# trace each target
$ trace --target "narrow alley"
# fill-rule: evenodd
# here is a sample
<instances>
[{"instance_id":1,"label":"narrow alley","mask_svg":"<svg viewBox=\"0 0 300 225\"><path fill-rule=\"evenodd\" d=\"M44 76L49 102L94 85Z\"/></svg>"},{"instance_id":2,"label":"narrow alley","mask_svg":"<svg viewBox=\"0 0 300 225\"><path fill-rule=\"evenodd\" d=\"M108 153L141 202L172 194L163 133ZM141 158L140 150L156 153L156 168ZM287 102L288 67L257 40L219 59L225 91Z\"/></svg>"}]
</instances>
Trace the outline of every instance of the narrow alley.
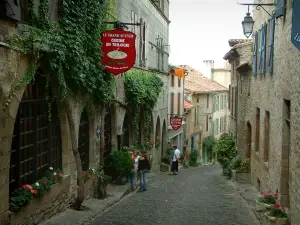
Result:
<instances>
[{"instance_id":1,"label":"narrow alley","mask_svg":"<svg viewBox=\"0 0 300 225\"><path fill-rule=\"evenodd\" d=\"M260 224L256 219L254 215L242 198L237 193L231 182L219 174L221 174L220 168L216 166L191 169L182 169L178 176L171 176L164 174L157 176L149 181L149 185L146 192L132 194L117 204L110 208L89 224L92 225L128 225L139 224L148 225L161 224L188 225L192 224L207 225L256 225Z\"/></svg>"}]
</instances>

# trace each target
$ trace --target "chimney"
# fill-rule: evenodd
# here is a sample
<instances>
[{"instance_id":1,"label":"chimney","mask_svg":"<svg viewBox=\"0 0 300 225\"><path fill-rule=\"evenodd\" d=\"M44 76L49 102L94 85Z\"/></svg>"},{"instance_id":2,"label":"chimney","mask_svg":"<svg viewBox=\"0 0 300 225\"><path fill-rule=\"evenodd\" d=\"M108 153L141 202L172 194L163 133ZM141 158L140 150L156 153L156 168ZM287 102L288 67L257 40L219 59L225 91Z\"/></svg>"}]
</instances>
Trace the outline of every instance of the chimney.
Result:
<instances>
[{"instance_id":1,"label":"chimney","mask_svg":"<svg viewBox=\"0 0 300 225\"><path fill-rule=\"evenodd\" d=\"M214 60L204 60L203 62L205 65L207 69L207 73L209 74L207 74L209 79L212 80L212 71L214 68L214 62L215 64Z\"/></svg>"}]
</instances>

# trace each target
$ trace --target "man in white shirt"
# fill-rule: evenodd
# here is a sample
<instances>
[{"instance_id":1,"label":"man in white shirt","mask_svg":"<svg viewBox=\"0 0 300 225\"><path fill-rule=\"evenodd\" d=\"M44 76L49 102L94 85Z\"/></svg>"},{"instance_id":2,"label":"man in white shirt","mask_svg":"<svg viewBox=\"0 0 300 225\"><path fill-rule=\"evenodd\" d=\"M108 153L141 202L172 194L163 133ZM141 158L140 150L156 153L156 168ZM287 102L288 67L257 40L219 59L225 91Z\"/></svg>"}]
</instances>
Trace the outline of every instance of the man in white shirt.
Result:
<instances>
[{"instance_id":1,"label":"man in white shirt","mask_svg":"<svg viewBox=\"0 0 300 225\"><path fill-rule=\"evenodd\" d=\"M177 146L173 146L174 154L173 153L172 165L171 172L176 175L178 174L178 165L180 156L180 152L177 148Z\"/></svg>"}]
</instances>

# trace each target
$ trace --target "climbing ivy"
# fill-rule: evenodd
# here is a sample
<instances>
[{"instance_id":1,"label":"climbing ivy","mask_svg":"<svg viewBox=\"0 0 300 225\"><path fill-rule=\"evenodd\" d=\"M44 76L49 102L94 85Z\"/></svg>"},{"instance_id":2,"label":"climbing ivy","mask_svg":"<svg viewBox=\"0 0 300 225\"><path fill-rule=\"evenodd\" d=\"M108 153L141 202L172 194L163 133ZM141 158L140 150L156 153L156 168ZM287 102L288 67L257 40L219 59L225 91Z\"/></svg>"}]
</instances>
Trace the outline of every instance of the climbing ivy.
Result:
<instances>
[{"instance_id":1,"label":"climbing ivy","mask_svg":"<svg viewBox=\"0 0 300 225\"><path fill-rule=\"evenodd\" d=\"M57 93L53 96L61 102L65 101L69 92L79 96L87 96L91 102L97 104L106 103L111 100L114 82L112 76L106 72L101 64L101 55L102 57L100 37L102 31L106 29L103 20L109 7L113 9L115 0L108 1L98 0L79 0L81 1L68 0L60 1L59 10L59 21L53 21L49 20L49 9L48 0L41 0L37 11L33 0L29 0L29 25L24 25L22 34L14 36L10 41L11 46L19 49L22 53L30 55L31 63L28 69L19 81L15 84L10 93L5 108L9 104L17 90L31 82L34 78L37 67L40 67L47 79L47 89L54 83L57 88Z\"/></svg>"},{"instance_id":2,"label":"climbing ivy","mask_svg":"<svg viewBox=\"0 0 300 225\"><path fill-rule=\"evenodd\" d=\"M136 133L135 134L136 142L138 143L140 135L140 121L141 109L143 109L145 113L146 128L148 128L146 133L146 137L150 137L151 118L151 114L155 106L163 87L163 83L159 77L153 73L139 70L134 70L131 72L127 72L125 76L125 92L126 100L127 104L131 107L133 114L133 127Z\"/></svg>"}]
</instances>

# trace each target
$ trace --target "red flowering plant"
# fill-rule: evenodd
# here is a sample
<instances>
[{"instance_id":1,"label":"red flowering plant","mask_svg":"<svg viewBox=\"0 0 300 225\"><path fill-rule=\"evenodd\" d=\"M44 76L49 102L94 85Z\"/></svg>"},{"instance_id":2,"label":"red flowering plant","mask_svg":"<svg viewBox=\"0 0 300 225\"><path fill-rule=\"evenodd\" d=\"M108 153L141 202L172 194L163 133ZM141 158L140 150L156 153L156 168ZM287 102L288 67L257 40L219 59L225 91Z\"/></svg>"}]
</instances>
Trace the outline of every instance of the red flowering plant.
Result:
<instances>
[{"instance_id":1,"label":"red flowering plant","mask_svg":"<svg viewBox=\"0 0 300 225\"><path fill-rule=\"evenodd\" d=\"M28 184L24 184L19 188L14 191L11 196L9 206L10 211L11 211L15 212L20 210L23 206L27 205L33 198L37 198L43 196L50 190L52 185L59 182L63 179L63 173L59 170L55 170L55 172L51 166L43 178L30 185Z\"/></svg>"},{"instance_id":2,"label":"red flowering plant","mask_svg":"<svg viewBox=\"0 0 300 225\"><path fill-rule=\"evenodd\" d=\"M160 137L158 136L156 136L155 141L155 146L156 148L159 147L159 146L161 142Z\"/></svg>"},{"instance_id":3,"label":"red flowering plant","mask_svg":"<svg viewBox=\"0 0 300 225\"><path fill-rule=\"evenodd\" d=\"M278 195L276 193L274 194L273 195L269 189L267 193L261 192L261 196L259 197L258 198L258 202L271 205L272 204L276 204L276 200L278 197Z\"/></svg>"},{"instance_id":4,"label":"red flowering plant","mask_svg":"<svg viewBox=\"0 0 300 225\"><path fill-rule=\"evenodd\" d=\"M270 211L269 216L279 218L288 218L288 215L284 208L279 204L277 203L275 204L274 204Z\"/></svg>"},{"instance_id":5,"label":"red flowering plant","mask_svg":"<svg viewBox=\"0 0 300 225\"><path fill-rule=\"evenodd\" d=\"M87 169L89 170L83 171L82 170L82 175L84 180L84 184L85 183L89 180L93 179L95 176L95 169L91 168Z\"/></svg>"}]
</instances>

